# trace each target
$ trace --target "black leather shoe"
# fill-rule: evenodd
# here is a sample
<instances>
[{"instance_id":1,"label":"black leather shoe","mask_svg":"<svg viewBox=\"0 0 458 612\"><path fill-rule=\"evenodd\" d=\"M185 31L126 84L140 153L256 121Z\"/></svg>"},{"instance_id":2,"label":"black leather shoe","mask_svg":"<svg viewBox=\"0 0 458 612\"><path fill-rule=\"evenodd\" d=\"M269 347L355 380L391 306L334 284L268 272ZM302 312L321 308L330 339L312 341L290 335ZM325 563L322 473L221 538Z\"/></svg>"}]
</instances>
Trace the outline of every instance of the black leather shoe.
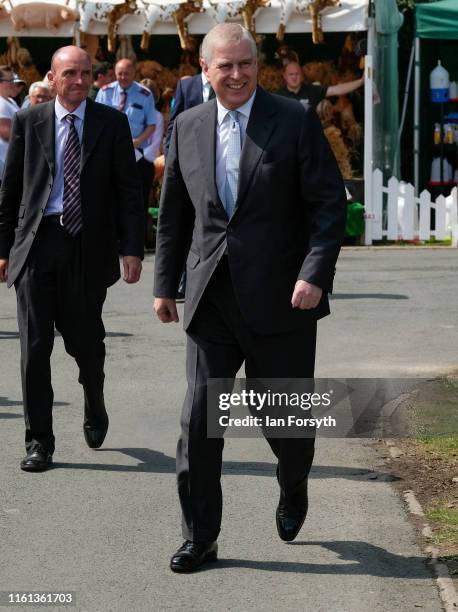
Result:
<instances>
[{"instance_id":1,"label":"black leather shoe","mask_svg":"<svg viewBox=\"0 0 458 612\"><path fill-rule=\"evenodd\" d=\"M52 454L39 448L28 453L26 457L22 460L20 464L20 468L25 471L36 472L40 472L45 471L52 467L53 463L52 458Z\"/></svg>"},{"instance_id":2,"label":"black leather shoe","mask_svg":"<svg viewBox=\"0 0 458 612\"><path fill-rule=\"evenodd\" d=\"M307 477L302 482L297 485L294 490L286 494L281 489L279 503L276 512L276 523L278 534L283 541L293 541L299 532L303 524L307 514L308 508Z\"/></svg>"},{"instance_id":3,"label":"black leather shoe","mask_svg":"<svg viewBox=\"0 0 458 612\"><path fill-rule=\"evenodd\" d=\"M98 448L102 445L105 439L108 429L109 421L107 415L106 420L97 423L93 425L89 422L84 424L83 429L85 439L88 446L93 449Z\"/></svg>"},{"instance_id":4,"label":"black leather shoe","mask_svg":"<svg viewBox=\"0 0 458 612\"><path fill-rule=\"evenodd\" d=\"M84 413L83 430L85 439L88 446L93 449L98 448L103 444L108 430L109 422L108 416L106 411L103 392L103 388L95 390L84 387Z\"/></svg>"},{"instance_id":5,"label":"black leather shoe","mask_svg":"<svg viewBox=\"0 0 458 612\"><path fill-rule=\"evenodd\" d=\"M187 573L195 571L205 563L217 560L217 555L218 547L216 542L194 542L186 540L173 556L170 563L170 567L172 571L177 572Z\"/></svg>"}]
</instances>

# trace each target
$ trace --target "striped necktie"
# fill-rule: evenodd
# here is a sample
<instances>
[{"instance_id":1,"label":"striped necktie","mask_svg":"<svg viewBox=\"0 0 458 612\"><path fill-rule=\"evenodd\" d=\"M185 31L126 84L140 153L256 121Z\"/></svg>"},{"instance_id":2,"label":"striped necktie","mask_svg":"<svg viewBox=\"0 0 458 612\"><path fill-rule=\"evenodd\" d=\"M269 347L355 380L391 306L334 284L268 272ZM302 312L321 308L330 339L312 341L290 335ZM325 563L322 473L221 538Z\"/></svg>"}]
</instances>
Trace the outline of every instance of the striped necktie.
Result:
<instances>
[{"instance_id":1,"label":"striped necktie","mask_svg":"<svg viewBox=\"0 0 458 612\"><path fill-rule=\"evenodd\" d=\"M230 219L234 211L237 197L239 176L239 170L241 150L241 139L239 117L239 111L229 111L230 126L226 162L225 204L225 208L229 218Z\"/></svg>"},{"instance_id":2,"label":"striped necktie","mask_svg":"<svg viewBox=\"0 0 458 612\"><path fill-rule=\"evenodd\" d=\"M62 225L71 236L75 236L82 230L82 219L80 189L80 168L81 148L77 132L74 123L76 116L68 113L65 118L69 124L68 132L64 150L64 184Z\"/></svg>"},{"instance_id":3,"label":"striped necktie","mask_svg":"<svg viewBox=\"0 0 458 612\"><path fill-rule=\"evenodd\" d=\"M120 93L120 100L118 108L119 111L123 112L125 111L127 96L127 90L122 90Z\"/></svg>"}]
</instances>

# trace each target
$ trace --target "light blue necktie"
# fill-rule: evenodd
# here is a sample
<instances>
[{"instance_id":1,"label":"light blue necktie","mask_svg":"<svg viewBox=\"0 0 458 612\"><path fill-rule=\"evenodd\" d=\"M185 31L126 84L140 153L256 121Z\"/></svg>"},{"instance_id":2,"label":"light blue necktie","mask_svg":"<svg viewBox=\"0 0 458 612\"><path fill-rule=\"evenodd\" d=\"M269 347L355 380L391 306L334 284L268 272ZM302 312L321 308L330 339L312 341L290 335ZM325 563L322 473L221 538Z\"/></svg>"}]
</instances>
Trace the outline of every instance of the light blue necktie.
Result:
<instances>
[{"instance_id":1,"label":"light blue necktie","mask_svg":"<svg viewBox=\"0 0 458 612\"><path fill-rule=\"evenodd\" d=\"M239 170L241 150L241 138L239 118L239 111L229 111L230 121L230 125L228 145L226 161L225 203L225 207L229 220L233 214L237 197L239 176Z\"/></svg>"}]
</instances>

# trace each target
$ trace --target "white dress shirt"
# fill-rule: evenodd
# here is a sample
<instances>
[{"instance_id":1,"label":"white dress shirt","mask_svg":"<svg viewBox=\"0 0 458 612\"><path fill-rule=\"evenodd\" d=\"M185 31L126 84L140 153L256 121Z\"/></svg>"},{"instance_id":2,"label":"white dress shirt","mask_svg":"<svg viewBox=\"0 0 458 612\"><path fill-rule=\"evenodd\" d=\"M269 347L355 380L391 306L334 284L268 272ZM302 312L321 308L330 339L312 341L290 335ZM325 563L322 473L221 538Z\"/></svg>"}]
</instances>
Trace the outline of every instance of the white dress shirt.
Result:
<instances>
[{"instance_id":1,"label":"white dress shirt","mask_svg":"<svg viewBox=\"0 0 458 612\"><path fill-rule=\"evenodd\" d=\"M143 150L143 154L145 158L148 162L153 162L160 154L160 150L163 136L164 128L164 121L162 113L156 110L155 111L156 122L155 125L155 130L146 142Z\"/></svg>"},{"instance_id":2,"label":"white dress shirt","mask_svg":"<svg viewBox=\"0 0 458 612\"><path fill-rule=\"evenodd\" d=\"M81 144L82 140L86 103L86 99L71 113L61 105L56 97L55 102L55 171L53 185L45 210L44 216L55 214L62 214L63 210L64 178L64 154L65 144L70 126L69 122L65 119L66 115L71 114L76 116L74 123Z\"/></svg>"},{"instance_id":3,"label":"white dress shirt","mask_svg":"<svg viewBox=\"0 0 458 612\"><path fill-rule=\"evenodd\" d=\"M209 99L210 92L211 86L210 82L207 79L204 73L204 72L201 73L202 83L202 88L203 102L207 102Z\"/></svg>"},{"instance_id":4,"label":"white dress shirt","mask_svg":"<svg viewBox=\"0 0 458 612\"><path fill-rule=\"evenodd\" d=\"M217 98L217 123L216 154L216 183L219 196L222 202L225 203L226 164L226 161L229 137L230 125L231 122L229 114L230 110L225 108ZM241 141L242 149L244 143L246 130L252 107L256 93L255 91L248 101L243 105L236 109L240 113L239 118L241 136Z\"/></svg>"},{"instance_id":5,"label":"white dress shirt","mask_svg":"<svg viewBox=\"0 0 458 612\"><path fill-rule=\"evenodd\" d=\"M0 119L9 119L11 122L19 108L16 103L12 98L5 98L0 95ZM0 182L3 174L4 163L6 159L9 141L0 138Z\"/></svg>"}]
</instances>

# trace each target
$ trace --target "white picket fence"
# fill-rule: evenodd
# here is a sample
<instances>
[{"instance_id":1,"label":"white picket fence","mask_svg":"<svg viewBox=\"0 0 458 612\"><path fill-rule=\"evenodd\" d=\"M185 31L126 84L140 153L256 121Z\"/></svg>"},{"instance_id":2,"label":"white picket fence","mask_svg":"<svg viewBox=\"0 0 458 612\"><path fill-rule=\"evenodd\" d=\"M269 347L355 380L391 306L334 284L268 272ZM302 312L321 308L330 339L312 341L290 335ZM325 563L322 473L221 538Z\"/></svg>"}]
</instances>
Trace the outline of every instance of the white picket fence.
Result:
<instances>
[{"instance_id":1,"label":"white picket fence","mask_svg":"<svg viewBox=\"0 0 458 612\"><path fill-rule=\"evenodd\" d=\"M366 202L366 244L385 238L389 240L429 240L433 237L437 240L452 239L452 246L458 247L458 188L454 187L449 197L439 196L434 203L430 194L426 189L416 198L412 184L399 181L394 176L389 180L387 186L383 186L383 173L377 169L372 172L372 197L370 202ZM433 209L435 213L435 228L431 230L431 218Z\"/></svg>"}]
</instances>

